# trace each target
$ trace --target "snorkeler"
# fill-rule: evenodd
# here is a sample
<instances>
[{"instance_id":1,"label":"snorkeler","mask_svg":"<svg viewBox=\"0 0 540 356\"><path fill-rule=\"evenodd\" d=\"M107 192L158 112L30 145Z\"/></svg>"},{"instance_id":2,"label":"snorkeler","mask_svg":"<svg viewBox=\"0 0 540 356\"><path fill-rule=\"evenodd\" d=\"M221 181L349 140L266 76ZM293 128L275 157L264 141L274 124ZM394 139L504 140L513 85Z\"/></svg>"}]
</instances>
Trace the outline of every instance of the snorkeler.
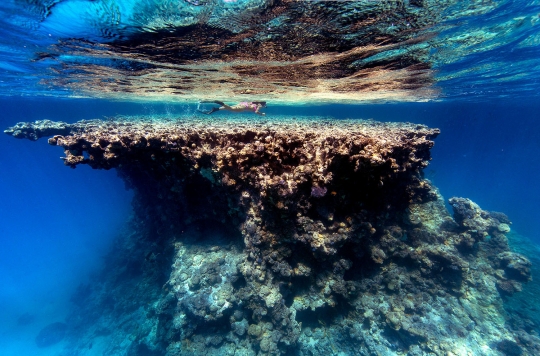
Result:
<instances>
[{"instance_id":1,"label":"snorkeler","mask_svg":"<svg viewBox=\"0 0 540 356\"><path fill-rule=\"evenodd\" d=\"M205 114L209 115L217 111L224 110L235 112L244 112L248 111L260 115L265 115L265 113L260 112L260 108L261 109L266 107L266 102L261 101L247 102L241 102L236 105L230 106L220 101L200 101L197 110ZM200 104L209 103L221 105L218 107L212 107L210 110L204 111L200 109Z\"/></svg>"}]
</instances>

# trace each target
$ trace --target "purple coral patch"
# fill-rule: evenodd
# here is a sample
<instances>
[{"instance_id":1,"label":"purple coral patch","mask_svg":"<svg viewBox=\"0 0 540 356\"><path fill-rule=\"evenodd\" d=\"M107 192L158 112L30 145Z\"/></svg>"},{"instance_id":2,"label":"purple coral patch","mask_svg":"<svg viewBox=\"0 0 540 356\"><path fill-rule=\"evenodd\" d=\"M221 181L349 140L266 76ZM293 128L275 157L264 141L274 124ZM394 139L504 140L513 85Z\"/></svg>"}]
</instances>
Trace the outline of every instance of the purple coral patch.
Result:
<instances>
[{"instance_id":1,"label":"purple coral patch","mask_svg":"<svg viewBox=\"0 0 540 356\"><path fill-rule=\"evenodd\" d=\"M326 187L312 186L311 191L311 196L318 198L321 198L325 196L327 192L327 188Z\"/></svg>"}]
</instances>

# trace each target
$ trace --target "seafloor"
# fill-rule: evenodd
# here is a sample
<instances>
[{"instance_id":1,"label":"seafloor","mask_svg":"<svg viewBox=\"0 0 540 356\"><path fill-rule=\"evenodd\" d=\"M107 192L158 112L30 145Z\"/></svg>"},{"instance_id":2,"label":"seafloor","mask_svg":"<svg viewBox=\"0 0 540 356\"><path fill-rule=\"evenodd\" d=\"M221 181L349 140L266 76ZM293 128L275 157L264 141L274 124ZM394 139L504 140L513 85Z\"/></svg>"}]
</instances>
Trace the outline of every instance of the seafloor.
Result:
<instances>
[{"instance_id":1,"label":"seafloor","mask_svg":"<svg viewBox=\"0 0 540 356\"><path fill-rule=\"evenodd\" d=\"M453 216L447 210L443 198L422 173L430 159L430 150L439 131L422 125L342 120L279 118L270 120L214 119L196 117L161 120L121 117L110 120L81 121L74 124L46 121L18 124L4 132L16 137L34 140L50 135L49 144L65 148L64 164L74 167L83 163L97 169L114 169L135 193L130 226L106 259L105 266L92 283L81 285L73 297L74 309L63 325L68 343L65 355L428 355L540 355L540 342L533 325L522 322L505 300L522 290L522 285L531 279L531 261L509 247L510 220L504 213L485 211L467 198L449 198Z\"/></svg>"}]
</instances>

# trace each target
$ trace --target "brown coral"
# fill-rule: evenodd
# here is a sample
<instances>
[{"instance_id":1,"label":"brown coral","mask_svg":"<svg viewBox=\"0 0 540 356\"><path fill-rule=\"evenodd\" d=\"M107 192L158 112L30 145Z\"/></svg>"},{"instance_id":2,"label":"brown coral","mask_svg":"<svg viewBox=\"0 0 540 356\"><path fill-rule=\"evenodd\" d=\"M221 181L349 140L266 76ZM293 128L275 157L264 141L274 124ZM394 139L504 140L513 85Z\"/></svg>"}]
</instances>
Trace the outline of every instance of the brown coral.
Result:
<instances>
[{"instance_id":1,"label":"brown coral","mask_svg":"<svg viewBox=\"0 0 540 356\"><path fill-rule=\"evenodd\" d=\"M515 294L530 277L530 261L509 249L506 238L510 222L504 214L486 212L466 198L451 198L454 219L447 213L441 196L422 175L438 130L419 125L346 120L336 121L284 118L274 121L201 119L153 120L122 118L112 121L82 121L71 125L44 122L19 124L5 132L32 139L46 134L55 135L48 142L65 150L64 163L72 168L84 163L98 169L116 168L128 186L135 190L134 203L138 256L145 256L145 276L138 288L144 292L154 278L159 286L151 316L157 331L153 347L208 350L222 355L228 344L269 355L286 354L297 347L316 353L309 345L312 337L334 349L331 338L321 336L328 332L349 335L351 347L364 354L391 354L386 341L375 342L373 338L387 338L401 348L445 355L453 351L452 341L465 337L472 350L481 350L475 340L493 341L513 335L498 323L503 313L500 296ZM205 248L204 236L221 236L226 241ZM164 265L173 267L167 282L162 281ZM341 346L346 354L354 352L345 341ZM171 352L167 355L187 355L190 351ZM128 303L136 303L136 290ZM475 332L475 322L482 333L481 337ZM126 260L134 257L127 251ZM188 241L186 235L199 242Z\"/></svg>"}]
</instances>

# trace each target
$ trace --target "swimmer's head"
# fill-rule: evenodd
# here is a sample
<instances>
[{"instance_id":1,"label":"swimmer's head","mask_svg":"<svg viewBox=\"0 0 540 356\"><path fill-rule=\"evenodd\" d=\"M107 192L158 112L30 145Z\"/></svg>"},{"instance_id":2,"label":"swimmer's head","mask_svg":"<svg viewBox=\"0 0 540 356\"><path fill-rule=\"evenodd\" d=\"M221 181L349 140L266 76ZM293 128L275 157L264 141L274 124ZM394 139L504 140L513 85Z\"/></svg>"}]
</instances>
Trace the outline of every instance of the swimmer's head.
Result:
<instances>
[{"instance_id":1,"label":"swimmer's head","mask_svg":"<svg viewBox=\"0 0 540 356\"><path fill-rule=\"evenodd\" d=\"M261 105L262 107L266 107L266 102L264 101L253 101L255 102L251 102L256 105Z\"/></svg>"}]
</instances>

